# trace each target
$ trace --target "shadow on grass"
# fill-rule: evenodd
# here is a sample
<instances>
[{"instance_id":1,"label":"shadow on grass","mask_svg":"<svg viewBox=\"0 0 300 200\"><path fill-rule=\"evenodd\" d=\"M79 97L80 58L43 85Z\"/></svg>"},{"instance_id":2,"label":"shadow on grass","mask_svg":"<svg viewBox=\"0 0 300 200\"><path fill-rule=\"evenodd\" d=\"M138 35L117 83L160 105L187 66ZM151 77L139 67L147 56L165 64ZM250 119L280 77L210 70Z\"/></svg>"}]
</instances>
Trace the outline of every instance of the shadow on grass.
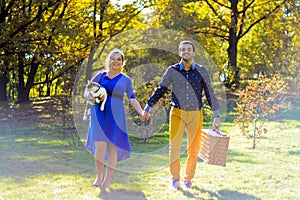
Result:
<instances>
[{"instance_id":1,"label":"shadow on grass","mask_svg":"<svg viewBox=\"0 0 300 200\"><path fill-rule=\"evenodd\" d=\"M300 154L300 150L291 150L287 152L289 153L288 154L292 156L299 156Z\"/></svg>"},{"instance_id":2,"label":"shadow on grass","mask_svg":"<svg viewBox=\"0 0 300 200\"><path fill-rule=\"evenodd\" d=\"M26 127L17 127L9 128L4 131L0 130L0 161L1 165L0 170L0 177L9 178L15 181L23 181L30 176L44 174L89 174L94 173L94 158L86 149L83 144L76 146L72 146L63 138L62 134L52 133L54 130L46 128L33 126L28 126ZM157 149L157 152L143 153L133 151L130 159L120 162L116 165L116 170L127 172L139 173L144 172L154 172L168 166L168 149L166 146L165 148Z\"/></svg>"},{"instance_id":3,"label":"shadow on grass","mask_svg":"<svg viewBox=\"0 0 300 200\"><path fill-rule=\"evenodd\" d=\"M146 200L146 198L143 192L131 190L121 189L111 189L110 193L101 191L100 193L100 197L104 199L113 200Z\"/></svg>"},{"instance_id":4,"label":"shadow on grass","mask_svg":"<svg viewBox=\"0 0 300 200\"><path fill-rule=\"evenodd\" d=\"M276 119L275 119L276 121L281 120L300 120L300 113L299 115L300 110L300 106L298 105L294 105L290 110L279 112L276 116L275 114Z\"/></svg>"},{"instance_id":5,"label":"shadow on grass","mask_svg":"<svg viewBox=\"0 0 300 200\"><path fill-rule=\"evenodd\" d=\"M219 200L226 200L230 199L239 200L249 199L254 200L259 200L261 199L254 196L246 194L240 193L235 191L227 190L221 190L219 193L220 197Z\"/></svg>"},{"instance_id":6,"label":"shadow on grass","mask_svg":"<svg viewBox=\"0 0 300 200\"><path fill-rule=\"evenodd\" d=\"M226 161L227 163L230 162L248 163L253 164L254 164L258 163L252 160L250 155L246 153L243 153L229 149L228 152L227 161Z\"/></svg>"},{"instance_id":7,"label":"shadow on grass","mask_svg":"<svg viewBox=\"0 0 300 200\"><path fill-rule=\"evenodd\" d=\"M202 193L208 195L210 199L227 200L247 200L245 199L254 200L259 200L261 199L254 196L248 194L244 194L239 192L228 190L223 190L216 192L212 192L208 190L197 188L199 187L195 187L195 188L197 192L192 192L194 193L187 191L182 191L184 195L190 198L193 198L202 199L198 197L200 193Z\"/></svg>"},{"instance_id":8,"label":"shadow on grass","mask_svg":"<svg viewBox=\"0 0 300 200\"><path fill-rule=\"evenodd\" d=\"M1 165L0 170L0 177L10 178L16 181L22 181L32 175L53 173L58 174L64 173L67 174L90 174L93 170L93 159L85 149L83 145L77 147L68 145L68 142L64 141L62 135L54 135L47 133L43 133L44 130L38 127L33 126L31 127L15 127L4 130L0 130L0 161Z\"/></svg>"}]
</instances>

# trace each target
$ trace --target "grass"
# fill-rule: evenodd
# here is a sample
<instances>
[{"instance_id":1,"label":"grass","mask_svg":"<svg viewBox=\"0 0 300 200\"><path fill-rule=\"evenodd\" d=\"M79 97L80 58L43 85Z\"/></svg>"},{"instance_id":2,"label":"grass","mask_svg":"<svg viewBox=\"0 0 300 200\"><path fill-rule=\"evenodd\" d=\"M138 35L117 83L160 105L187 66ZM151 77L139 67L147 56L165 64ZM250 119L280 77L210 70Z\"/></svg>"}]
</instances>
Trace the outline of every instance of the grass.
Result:
<instances>
[{"instance_id":1,"label":"grass","mask_svg":"<svg viewBox=\"0 0 300 200\"><path fill-rule=\"evenodd\" d=\"M94 160L85 149L83 144L76 146L71 146L68 140L62 136L60 128L57 124L49 125L49 116L44 113L37 114L31 111L26 115L18 115L22 120L13 120L1 114L0 135L0 200L12 200L59 199L64 200L75 199L136 200L201 199L245 200L249 199L289 199L293 200L300 198L299 176L300 172L300 150L299 139L300 129L299 108L281 116L281 121L267 122L269 132L260 139L257 144L257 149L252 150L251 138L240 134L237 126L229 122L224 122L221 129L230 136L229 150L226 167L222 167L205 164L199 159L193 184L192 190L187 192L182 190L174 191L168 190L169 176L167 148L167 133L162 133L145 145L133 140L133 158L123 163L119 163L112 181L111 193L107 194L102 193L97 189L91 187L95 177ZM182 176L184 172L185 156L182 156ZM31 117L41 119L28 121ZM2 114L5 108L0 108Z\"/></svg>"}]
</instances>

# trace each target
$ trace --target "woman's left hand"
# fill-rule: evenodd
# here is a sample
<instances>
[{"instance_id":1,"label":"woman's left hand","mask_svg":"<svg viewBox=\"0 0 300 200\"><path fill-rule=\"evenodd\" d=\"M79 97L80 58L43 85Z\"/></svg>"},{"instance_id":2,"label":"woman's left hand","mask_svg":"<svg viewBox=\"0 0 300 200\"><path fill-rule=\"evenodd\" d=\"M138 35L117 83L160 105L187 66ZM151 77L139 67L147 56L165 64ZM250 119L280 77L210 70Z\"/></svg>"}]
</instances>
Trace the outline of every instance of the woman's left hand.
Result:
<instances>
[{"instance_id":1,"label":"woman's left hand","mask_svg":"<svg viewBox=\"0 0 300 200\"><path fill-rule=\"evenodd\" d=\"M99 101L103 101L105 97L104 95L100 94L98 98L101 100Z\"/></svg>"}]
</instances>

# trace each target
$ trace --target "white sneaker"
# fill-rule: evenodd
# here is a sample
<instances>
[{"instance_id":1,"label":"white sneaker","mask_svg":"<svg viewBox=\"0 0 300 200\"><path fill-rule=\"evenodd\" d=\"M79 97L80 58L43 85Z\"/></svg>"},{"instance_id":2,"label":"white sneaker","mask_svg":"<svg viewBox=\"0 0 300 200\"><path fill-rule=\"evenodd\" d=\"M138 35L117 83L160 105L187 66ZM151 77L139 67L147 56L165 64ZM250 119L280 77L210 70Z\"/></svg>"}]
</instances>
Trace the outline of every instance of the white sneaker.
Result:
<instances>
[{"instance_id":1,"label":"white sneaker","mask_svg":"<svg viewBox=\"0 0 300 200\"><path fill-rule=\"evenodd\" d=\"M185 184L184 182L183 189L185 191L187 191L191 189L191 182L186 182Z\"/></svg>"},{"instance_id":2,"label":"white sneaker","mask_svg":"<svg viewBox=\"0 0 300 200\"><path fill-rule=\"evenodd\" d=\"M171 190L178 190L179 184L179 180L177 179L173 180L172 180L169 187Z\"/></svg>"}]
</instances>

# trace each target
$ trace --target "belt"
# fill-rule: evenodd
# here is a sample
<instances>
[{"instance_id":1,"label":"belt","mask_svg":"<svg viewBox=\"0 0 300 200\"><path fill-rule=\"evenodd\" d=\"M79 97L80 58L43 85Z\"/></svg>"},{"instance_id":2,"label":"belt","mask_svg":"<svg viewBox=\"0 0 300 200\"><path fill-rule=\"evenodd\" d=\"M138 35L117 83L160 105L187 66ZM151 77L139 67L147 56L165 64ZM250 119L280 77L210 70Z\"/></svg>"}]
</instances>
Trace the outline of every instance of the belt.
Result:
<instances>
[{"instance_id":1,"label":"belt","mask_svg":"<svg viewBox=\"0 0 300 200\"><path fill-rule=\"evenodd\" d=\"M202 109L198 107L183 106L173 106L173 107L186 111L197 111Z\"/></svg>"},{"instance_id":2,"label":"belt","mask_svg":"<svg viewBox=\"0 0 300 200\"><path fill-rule=\"evenodd\" d=\"M123 100L123 96L116 94L112 93L114 94L112 94L108 92L107 95L113 97L118 98L122 100Z\"/></svg>"}]
</instances>

